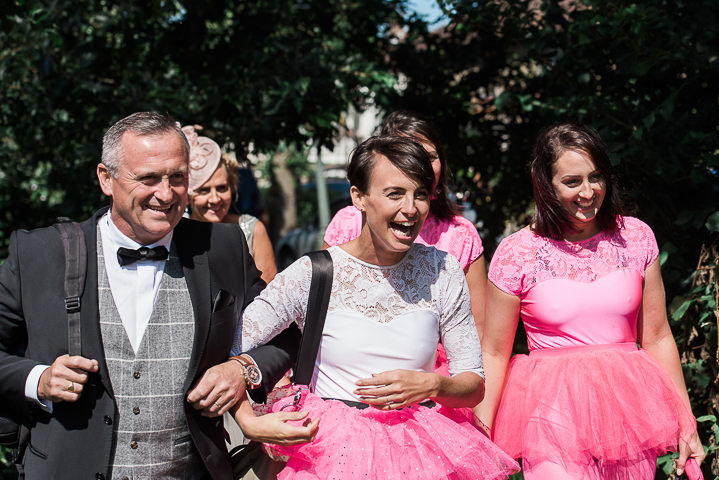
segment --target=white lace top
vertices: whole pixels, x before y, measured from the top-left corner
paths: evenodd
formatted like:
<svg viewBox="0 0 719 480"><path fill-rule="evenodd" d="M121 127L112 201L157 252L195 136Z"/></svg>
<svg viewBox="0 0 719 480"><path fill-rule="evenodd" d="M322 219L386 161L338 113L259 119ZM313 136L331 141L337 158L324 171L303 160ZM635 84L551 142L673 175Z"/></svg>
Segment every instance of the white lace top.
<svg viewBox="0 0 719 480"><path fill-rule="evenodd" d="M377 266L363 262L336 246L328 249L332 257L334 269L332 291L312 383L313 389L319 396L354 400L355 381L387 370L402 369L433 372L437 345L440 337L446 349L451 374L470 370L484 377L479 341L472 315L468 290L462 269L455 257L433 248L414 243L403 259L393 266ZM296 320L303 330L311 279L311 265L308 257L302 257L278 275L244 312L241 331L234 340L233 355L265 343Z"/></svg>

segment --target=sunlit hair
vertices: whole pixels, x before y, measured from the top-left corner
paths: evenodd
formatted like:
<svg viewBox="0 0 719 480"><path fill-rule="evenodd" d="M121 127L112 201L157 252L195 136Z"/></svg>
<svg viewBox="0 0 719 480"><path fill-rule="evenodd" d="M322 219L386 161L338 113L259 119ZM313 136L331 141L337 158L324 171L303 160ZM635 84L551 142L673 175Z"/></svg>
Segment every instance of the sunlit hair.
<svg viewBox="0 0 719 480"><path fill-rule="evenodd" d="M535 146L531 163L531 173L535 203L534 232L539 235L555 239L562 239L566 232L576 232L577 230L556 194L552 181L554 174L554 164L565 151L575 151L588 155L606 183L606 192L604 200L597 214L597 224L602 231L612 231L622 224L622 204L618 190L616 177L613 172L606 147L597 132L586 125L570 123L560 123L548 127L540 133Z"/></svg>
<svg viewBox="0 0 719 480"><path fill-rule="evenodd" d="M117 178L120 164L123 159L121 140L122 136L128 131L139 136L160 136L172 132L176 132L182 140L185 147L186 155L189 160L190 147L185 136L181 130L180 125L171 117L152 112L137 112L120 120L110 127L104 135L103 140L101 162L106 167L108 172L113 178Z"/></svg>
<svg viewBox="0 0 719 480"><path fill-rule="evenodd" d="M391 113L384 119L381 130L381 135L402 136L412 137L422 142L429 142L435 147L441 166L438 182L430 203L430 213L440 219L450 219L456 214L456 210L448 196L448 184L449 171L444 152L436 129L425 119L418 114L410 111L399 110Z"/></svg>
<svg viewBox="0 0 719 480"><path fill-rule="evenodd" d="M219 167L225 168L227 179L231 192L232 200L236 201L238 196L239 176L239 164L234 156L227 153L223 153L220 162Z"/></svg>
<svg viewBox="0 0 719 480"><path fill-rule="evenodd" d="M363 193L368 193L373 169L378 158L384 157L409 178L430 192L434 181L434 175L429 159L429 155L422 146L410 137L402 136L385 136L381 135L371 137L364 141L352 152L347 173L349 182Z"/></svg>

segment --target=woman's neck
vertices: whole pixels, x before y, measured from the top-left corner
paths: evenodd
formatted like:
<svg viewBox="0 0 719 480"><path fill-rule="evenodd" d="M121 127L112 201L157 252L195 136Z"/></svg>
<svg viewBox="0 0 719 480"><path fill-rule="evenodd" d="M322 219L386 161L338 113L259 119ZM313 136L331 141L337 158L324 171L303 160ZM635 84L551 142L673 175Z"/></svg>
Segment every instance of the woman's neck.
<svg viewBox="0 0 719 480"><path fill-rule="evenodd" d="M601 231L596 221L590 223L577 226L576 230L570 230L564 232L564 240L573 242L582 241L590 238L596 235Z"/></svg>
<svg viewBox="0 0 719 480"><path fill-rule="evenodd" d="M357 259L369 264L380 266L388 266L397 264L403 259L408 251L391 251L385 248L384 245L380 245L373 239L368 227L364 225L360 236L340 246L343 250Z"/></svg>

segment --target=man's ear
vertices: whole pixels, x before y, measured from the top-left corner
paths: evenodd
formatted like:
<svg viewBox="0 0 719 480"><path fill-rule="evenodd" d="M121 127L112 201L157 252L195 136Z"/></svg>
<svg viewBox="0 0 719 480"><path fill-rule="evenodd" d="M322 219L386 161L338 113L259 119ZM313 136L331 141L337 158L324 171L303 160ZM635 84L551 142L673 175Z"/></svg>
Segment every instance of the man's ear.
<svg viewBox="0 0 719 480"><path fill-rule="evenodd" d="M365 200L365 195L355 186L351 186L350 192L352 203L359 211L364 212L365 210L364 202Z"/></svg>
<svg viewBox="0 0 719 480"><path fill-rule="evenodd" d="M106 196L112 197L112 193L113 179L109 172L107 168L104 164L100 163L97 167L97 175L101 189Z"/></svg>

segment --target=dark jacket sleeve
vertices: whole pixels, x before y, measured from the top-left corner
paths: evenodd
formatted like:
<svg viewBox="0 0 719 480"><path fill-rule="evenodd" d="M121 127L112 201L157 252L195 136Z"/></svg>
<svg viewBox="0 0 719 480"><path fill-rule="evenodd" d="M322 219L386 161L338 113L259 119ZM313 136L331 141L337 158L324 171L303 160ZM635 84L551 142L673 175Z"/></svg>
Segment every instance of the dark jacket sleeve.
<svg viewBox="0 0 719 480"><path fill-rule="evenodd" d="M28 404L24 395L25 381L30 371L38 362L21 356L22 350L27 341L27 333L22 304L20 269L18 258L18 237L17 232L13 232L10 240L9 255L0 268L0 415L6 415L16 418L28 414Z"/></svg>
<svg viewBox="0 0 719 480"><path fill-rule="evenodd" d="M244 352L251 356L257 364L262 374L262 383L260 388L249 391L250 396L255 402L262 403L266 401L267 394L282 377L295 363L301 339L301 332L294 323L275 337L271 341L248 352ZM243 248L247 253L244 257L245 261L243 267L245 289L243 311L265 287L265 283L260 277L261 272L257 269L242 235L243 243Z"/></svg>
<svg viewBox="0 0 719 480"><path fill-rule="evenodd" d="M260 387L254 390L249 391L250 396L255 402L264 403L268 394L276 384L289 369L293 367L296 360L301 338L301 332L295 323L273 338L269 343L246 352L255 360L262 374L262 383Z"/></svg>

